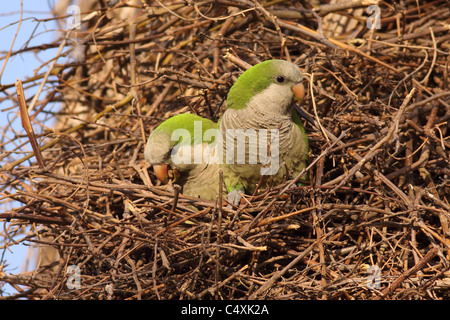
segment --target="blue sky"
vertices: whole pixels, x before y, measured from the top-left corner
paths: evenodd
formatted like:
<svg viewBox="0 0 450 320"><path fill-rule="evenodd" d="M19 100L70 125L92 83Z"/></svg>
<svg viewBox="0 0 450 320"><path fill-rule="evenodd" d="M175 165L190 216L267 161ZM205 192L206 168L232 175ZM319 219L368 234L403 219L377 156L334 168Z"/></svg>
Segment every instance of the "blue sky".
<svg viewBox="0 0 450 320"><path fill-rule="evenodd" d="M53 30L55 30L56 25L53 21L45 22L39 22L32 18L42 19L50 17L49 1L45 0L23 0L23 6L24 10L22 23L13 48L16 50L22 48L29 41L28 47L50 42L58 36ZM46 50L42 52L25 53L17 57L13 57L9 61L1 79L2 84L14 83L17 77L24 78L33 74L34 69L47 59L53 57L49 53L55 50ZM7 1L3 0L0 12L0 36L1 40L0 45L0 50L3 52L9 50L18 27L18 23L20 16L20 0L11 0ZM30 39L33 31L37 26L37 28L34 32L35 36ZM3 67L4 60L0 63ZM42 59L41 63L37 58L38 58Z"/></svg>
<svg viewBox="0 0 450 320"><path fill-rule="evenodd" d="M48 22L39 22L34 19L42 19L51 17L49 5L53 5L56 0L23 0L23 20L21 25L14 45L13 50L17 50L26 46L35 46L40 44L53 42L57 38L56 23L52 21ZM47 61L54 57L57 49L51 49L39 52L29 52L10 58L0 80L2 85L14 84L17 78L24 80L32 76L37 68ZM21 0L2 0L0 12L0 57L4 57L5 53L10 49L15 34L19 25L18 23L20 16L21 4ZM17 273L24 271L23 267L28 248L22 245L12 246L6 251L0 250L0 256L4 254L5 259L8 263L8 268L3 272L10 273ZM14 103L8 100L0 103L0 131L4 128L8 120L14 118L17 109L6 111L4 110L12 106ZM21 126L20 119L17 118L13 123L12 127L18 131L23 131ZM27 98L31 97L35 92L35 90L26 90L25 94ZM0 211L5 210L5 205L0 202ZM8 92L15 95L15 88L10 88ZM0 61L0 71L4 63L4 59ZM29 146L25 146L23 151L30 150ZM4 97L6 93L0 92L0 97ZM13 132L5 132L6 135L11 136ZM47 66L39 72L46 72ZM0 167L5 164L0 162ZM4 240L0 239L3 245ZM2 148L8 149L8 146Z"/></svg>

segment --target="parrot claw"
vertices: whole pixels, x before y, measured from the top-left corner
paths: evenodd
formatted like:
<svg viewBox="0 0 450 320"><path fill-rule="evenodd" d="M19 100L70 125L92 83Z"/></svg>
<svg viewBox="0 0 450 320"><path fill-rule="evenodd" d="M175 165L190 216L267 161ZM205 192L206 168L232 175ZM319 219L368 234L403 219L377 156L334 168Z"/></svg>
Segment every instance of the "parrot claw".
<svg viewBox="0 0 450 320"><path fill-rule="evenodd" d="M227 194L227 199L229 203L228 206L229 209L232 209L234 205L234 207L238 207L242 198L241 193L239 190L234 190Z"/></svg>

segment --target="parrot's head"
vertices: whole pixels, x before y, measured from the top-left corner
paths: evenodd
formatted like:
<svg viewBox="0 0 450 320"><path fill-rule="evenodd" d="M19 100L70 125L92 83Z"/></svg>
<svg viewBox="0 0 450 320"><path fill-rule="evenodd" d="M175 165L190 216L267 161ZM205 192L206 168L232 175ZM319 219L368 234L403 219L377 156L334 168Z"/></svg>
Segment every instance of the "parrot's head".
<svg viewBox="0 0 450 320"><path fill-rule="evenodd" d="M210 141L204 143L203 138L206 132L210 129L215 129L218 125L211 120L192 114L186 113L184 114L179 114L168 119L158 126L149 136L144 152L145 158L149 163L153 165L153 170L156 176L161 182L166 183L171 179L174 183L179 177L181 182L185 179L189 178L192 170L197 167L195 153L200 152L203 156L203 147L208 146Z"/></svg>
<svg viewBox="0 0 450 320"><path fill-rule="evenodd" d="M249 102L253 105L264 110L261 111L272 113L290 114L292 110L291 105L294 98L299 104L303 100L305 93L305 89L302 83L303 77L299 67L292 63L284 60L273 59L265 61L255 65L243 73L237 80L230 90L227 97L227 108L236 109L246 108Z"/></svg>
<svg viewBox="0 0 450 320"><path fill-rule="evenodd" d="M146 145L144 154L147 161L152 164L155 175L159 180L165 184L170 180L168 179L176 180L178 173L176 169L172 167L170 159L171 151L173 147L173 143L170 138L170 135L163 131L155 131L149 138L147 145Z"/></svg>

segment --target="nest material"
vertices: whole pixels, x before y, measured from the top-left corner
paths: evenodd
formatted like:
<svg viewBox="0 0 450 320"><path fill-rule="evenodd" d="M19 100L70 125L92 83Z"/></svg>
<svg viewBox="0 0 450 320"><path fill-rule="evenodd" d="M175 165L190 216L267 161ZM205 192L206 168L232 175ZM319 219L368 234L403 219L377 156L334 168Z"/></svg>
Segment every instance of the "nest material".
<svg viewBox="0 0 450 320"><path fill-rule="evenodd" d="M287 1L262 2L256 1L155 2L121 1L114 7L82 7L82 29L71 31L47 47L63 47L62 56L72 55L72 62L63 64L60 56L46 80L45 98L37 103L29 115L34 120L39 113L49 112L57 121L55 130L34 133L41 150L38 163L19 153L21 145L3 155L2 174L2 201L14 201L14 206L0 214L4 222L5 248L14 244L13 237L27 232L19 241L41 246L41 258L34 272L18 274L0 273L0 281L14 286L19 292L4 298L59 299L448 299L450 286L449 181L449 143L450 92L448 88L450 12L445 1L426 2L409 0L393 6L380 1L381 29L368 29L366 22L371 18L359 1L309 7ZM249 65L271 58L289 59L299 65L306 77L307 96L302 107L313 117L305 123L311 147L311 185L292 188L288 183L247 197L238 209L229 209L220 202L184 197L176 187L159 185L142 155L147 136L162 121L178 113L191 112L216 121L224 111L226 94L238 75ZM337 35L328 22L330 16L351 18L353 26ZM22 80L27 87L41 85L43 77ZM16 97L9 97L15 106L18 111ZM2 146L13 144L4 138ZM61 109L49 108L57 102Z"/></svg>

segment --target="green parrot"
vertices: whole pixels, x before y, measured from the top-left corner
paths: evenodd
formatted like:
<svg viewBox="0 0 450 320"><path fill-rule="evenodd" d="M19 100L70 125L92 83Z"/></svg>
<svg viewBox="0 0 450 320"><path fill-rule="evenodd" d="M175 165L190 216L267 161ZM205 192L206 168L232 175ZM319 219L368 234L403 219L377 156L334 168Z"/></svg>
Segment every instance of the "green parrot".
<svg viewBox="0 0 450 320"><path fill-rule="evenodd" d="M241 197L240 193L253 193L258 185L263 189L268 185L277 185L287 178L294 178L307 166L309 159L309 143L303 126L295 110L293 100L300 104L305 94L302 74L298 67L292 63L282 60L269 60L260 63L249 69L240 76L230 90L227 97L227 108L219 122L219 128L223 135L223 156L224 160L220 166L222 170L229 201L234 204L238 203ZM245 135L244 149L239 147L239 140L243 140ZM273 156L268 159L264 159L265 151ZM266 141L272 148L263 148ZM305 174L302 178L307 179L309 175ZM234 146L235 152L231 152Z"/></svg>
<svg viewBox="0 0 450 320"><path fill-rule="evenodd" d="M148 138L144 153L146 160L153 165L153 170L156 176L161 182L166 183L171 179L182 187L181 191L184 195L212 200L216 198L218 194L219 178L219 168L214 156L214 149L216 145L214 137L212 137L210 142L204 140L205 135L208 131L217 132L217 123L205 118L191 114L179 114L166 120L153 131ZM212 157L208 160L203 154ZM196 159L200 155L200 160Z"/></svg>
<svg viewBox="0 0 450 320"><path fill-rule="evenodd" d="M238 205L243 193L252 194L258 185L263 189L267 186L278 184L289 177L294 178L305 168L309 160L309 146L307 136L298 116L294 110L294 98L299 104L305 95L305 89L302 83L302 75L298 67L292 63L282 60L268 60L255 65L243 73L231 88L227 96L227 109L217 123L192 114L182 114L169 118L153 131L149 137L145 150L145 158L153 167L156 176L163 182L167 182L169 178L174 179L182 188L181 192L186 195L212 199L217 198L219 187L219 168L223 171L224 190L230 203L234 205Z"/></svg>

